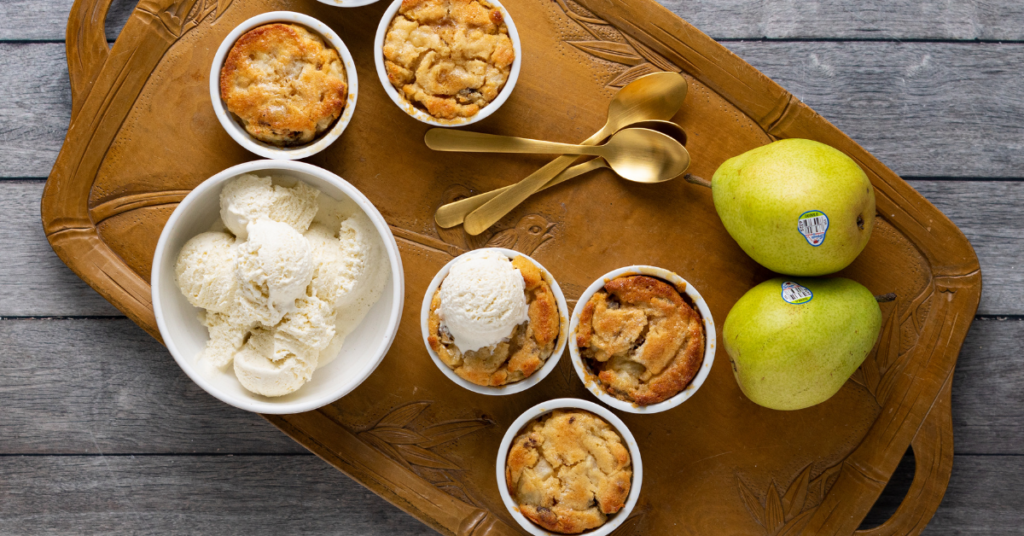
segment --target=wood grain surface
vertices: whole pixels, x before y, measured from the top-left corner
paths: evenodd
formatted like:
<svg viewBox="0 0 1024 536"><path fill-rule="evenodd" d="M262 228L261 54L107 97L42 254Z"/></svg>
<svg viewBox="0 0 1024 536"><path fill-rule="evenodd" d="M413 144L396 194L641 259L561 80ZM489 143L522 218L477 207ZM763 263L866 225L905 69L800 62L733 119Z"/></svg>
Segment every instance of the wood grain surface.
<svg viewBox="0 0 1024 536"><path fill-rule="evenodd" d="M371 536L424 536L438 534L387 503L313 456L155 456L27 457L8 458L2 461L4 479L0 483L0 532L7 534L73 534L85 536L119 534L150 535L184 534L237 535L321 534ZM1024 458L1013 456L957 456L946 499L925 533L932 536L993 535L1018 535L1024 498L1021 493ZM895 510L896 497L883 496L879 513ZM894 487L909 487L906 472L896 476ZM866 527L886 519L877 516L866 519Z"/></svg>
<svg viewBox="0 0 1024 536"><path fill-rule="evenodd" d="M662 4L716 39L795 39L862 40L866 39L1024 41L1024 6L1011 0L962 0L955 2L920 0L860 0L855 3L842 0L663 0ZM72 0L6 0L0 4L0 40L62 40ZM109 13L106 34L109 40L115 39L135 4L129 0L114 0Z"/></svg>
<svg viewBox="0 0 1024 536"><path fill-rule="evenodd" d="M378 534L426 534L429 530L309 456L295 454L294 445L259 418L221 406L195 389L141 330L119 315L53 257L38 226L38 196L71 114L63 43L25 42L62 40L70 1L0 3L0 58L0 120L0 176L27 179L0 183L0 249L14 257L0 273L0 362L13 373L0 379L0 394L15 393L0 426L0 533L250 533L280 533L287 519L307 533ZM1018 45L1003 45L993 54L990 43L948 43L944 40L1020 40L1023 16L1017 2L887 3L806 2L768 1L665 2L714 37L729 39L770 39L779 41L725 43L854 137L904 176L941 179L910 182L965 230L979 254L987 282L979 314L1020 316L1023 305L1019 276L1021 191L1019 157L1021 136ZM1024 322L982 317L966 340L953 389L956 459L949 491L926 534L1017 534L1022 520L1021 467L1024 395L1019 376ZM864 524L886 520L909 485L910 468L903 467ZM964 79L947 80L926 71L917 86L906 86L908 69L927 58L968 70ZM987 101L947 121L944 113L971 100L946 94L949 88L983 89ZM922 154L951 133L968 140L959 151ZM128 11L115 1L109 38ZM60 411L41 402L63 397L70 401ZM902 57L909 44L883 40L926 39ZM987 158L972 158L971 151L989 151ZM149 418L161 418L165 426L151 427ZM39 360L53 360L51 367L35 367ZM880 131L887 141L871 148ZM278 499L301 496L301 504Z"/></svg>
<svg viewBox="0 0 1024 536"><path fill-rule="evenodd" d="M1011 181L935 180L913 180L909 183L947 215L963 231L978 253L986 283L978 313L985 315L1024 315L1024 276L1019 267L1024 266L1024 214L1019 208L1024 202L1024 182ZM44 184L40 181L0 181L0 248L10 251L9 265L0 274L0 285L10 290L6 296L0 296L0 316L73 316L121 314L72 273L54 255L37 221L39 217L38 201Z"/></svg>
<svg viewBox="0 0 1024 536"><path fill-rule="evenodd" d="M209 453L253 454L298 453L306 451L261 419L205 396L168 357L165 349L126 318L36 319L6 319L0 320L0 344L5 348L0 357L0 393L10 393L0 435L0 453L23 455L129 453L168 454ZM1024 378L1024 321L984 318L974 323L962 350L953 389L955 453L965 455L1024 454L1024 427L1019 426Z"/></svg>
<svg viewBox="0 0 1024 536"><path fill-rule="evenodd" d="M1024 65L1024 43L735 41L723 44L824 116L904 178L1020 178L1024 173L1024 125L1016 119L1024 115L1024 78L1014 66ZM0 177L46 177L60 148L70 117L70 92L63 43L0 43L0 71L8 75L0 84L5 143L0 148Z"/></svg>

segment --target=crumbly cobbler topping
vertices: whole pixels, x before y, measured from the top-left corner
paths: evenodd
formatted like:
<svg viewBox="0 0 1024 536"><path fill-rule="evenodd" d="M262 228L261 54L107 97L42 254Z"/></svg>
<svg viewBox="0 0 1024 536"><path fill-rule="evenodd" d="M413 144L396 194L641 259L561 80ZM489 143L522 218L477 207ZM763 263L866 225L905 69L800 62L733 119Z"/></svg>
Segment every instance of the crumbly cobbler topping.
<svg viewBox="0 0 1024 536"><path fill-rule="evenodd" d="M290 146L306 144L328 129L340 116L346 104L347 92L346 73L338 52L326 45L321 37L301 26L293 24L274 23L257 27L242 35L232 47L221 70L220 79L221 96L229 111L240 119L247 132L260 141L279 146Z"/></svg>
<svg viewBox="0 0 1024 536"><path fill-rule="evenodd" d="M664 281L646 276L627 276L610 281L588 301L581 314L575 335L580 354L596 373L603 387L614 397L641 405L649 405L664 401L683 390L694 378L702 364L705 347L704 333L700 315L687 303L676 289Z"/></svg>
<svg viewBox="0 0 1024 536"><path fill-rule="evenodd" d="M438 314L440 304L440 286L432 298L428 322L428 342L443 362L459 376L475 384L485 386L499 386L519 381L528 377L540 369L553 352L559 334L560 322L557 304L550 286L543 278L539 268L523 256L519 256L512 260L513 267L519 270L524 279L526 300L528 304L528 321L516 326L506 339L494 346L464 353L459 350L451 334L443 325Z"/></svg>
<svg viewBox="0 0 1024 536"><path fill-rule="evenodd" d="M471 117L496 98L508 78L515 54L501 10L482 0L403 0L401 7L388 28L383 49L387 74L390 82L407 100L436 118L448 120Z"/></svg>
<svg viewBox="0 0 1024 536"><path fill-rule="evenodd" d="M621 437L614 428L601 418L583 410L555 410L528 425L514 440L509 451L505 473L507 489L525 517L547 530L567 534L577 534L603 525L611 514L617 513L624 507L631 485L632 471L630 454Z"/></svg>

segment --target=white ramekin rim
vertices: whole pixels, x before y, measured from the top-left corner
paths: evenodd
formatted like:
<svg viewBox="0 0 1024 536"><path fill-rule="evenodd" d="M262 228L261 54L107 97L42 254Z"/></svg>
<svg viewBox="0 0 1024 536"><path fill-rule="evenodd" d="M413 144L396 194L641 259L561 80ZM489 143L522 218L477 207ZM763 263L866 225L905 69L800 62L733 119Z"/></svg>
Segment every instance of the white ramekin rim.
<svg viewBox="0 0 1024 536"><path fill-rule="evenodd" d="M240 409L263 414L293 414L314 410L336 401L363 383L378 367L394 342L399 328L404 302L404 272L398 246L389 226L375 206L355 187L335 174L307 163L282 160L256 160L231 167L216 174L199 185L179 203L162 230L154 255L150 280L154 314L163 342L179 366L193 382L215 398ZM170 232L191 204L207 195L218 195L224 182L239 175L267 170L285 170L314 175L338 188L341 192L355 202L371 221L381 237L388 258L394 292L386 331L387 336L374 355L369 357L371 363L348 381L337 383L337 388L320 397L278 403L275 399L255 400L236 397L216 387L199 369L193 356L187 356L178 349L173 335L165 322L159 283L165 277L174 277L174 273L164 274L161 268L164 255L176 255L177 251L167 251Z"/></svg>
<svg viewBox="0 0 1024 536"><path fill-rule="evenodd" d="M355 111L359 91L356 65L347 47L334 30L321 21L304 14L288 11L274 11L255 16L241 23L229 33L218 48L213 60L210 73L210 94L215 113L219 121L229 136L246 149L264 158L284 160L292 160L304 158L317 154L337 140L348 126ZM239 124L232 117L220 95L220 72L229 51L241 35L256 27L274 22L287 22L300 24L322 36L336 49L345 67L348 89L347 102L342 114L334 123L329 131L305 145L293 147L278 147L256 140Z"/></svg>
<svg viewBox="0 0 1024 536"><path fill-rule="evenodd" d="M588 390L602 402L618 410L638 414L650 414L663 412L678 406L693 396L703 384L709 374L714 361L717 341L714 321L706 302L694 286L674 272L662 268L646 265L633 265L611 271L594 281L581 295L575 306L570 320L568 345L573 366L578 376ZM579 352L575 335L581 313L589 299L608 282L617 278L632 275L648 275L670 282L678 288L682 286L686 295L692 300L702 318L705 331L705 351L701 368L690 384L679 393L662 402L644 406L621 400L608 393L593 374L587 369Z"/></svg>
<svg viewBox="0 0 1024 536"><path fill-rule="evenodd" d="M317 0L321 3L337 7L347 8L364 6L375 3L380 0Z"/></svg>
<svg viewBox="0 0 1024 536"><path fill-rule="evenodd" d="M569 311L563 294L557 282L550 272L540 263L530 256L514 250L503 248L482 248L467 252L451 260L440 269L427 288L421 308L420 325L424 344L431 358L440 371L451 380L462 387L476 393L488 395L509 395L521 392L537 384L550 374L557 366L566 346L569 331L568 325ZM525 257L540 269L545 280L550 286L558 307L560 323L559 330L559 339L552 353L541 368L532 375L517 382L495 387L477 385L460 377L440 359L429 343L429 319L431 299L455 262L465 256L477 254L489 250L498 252L510 259L520 256Z"/></svg>
<svg viewBox="0 0 1024 536"><path fill-rule="evenodd" d="M462 127L478 122L488 117L500 108L510 96L518 80L522 63L522 47L518 31L508 10L497 0L486 1L501 10L516 56L506 83L495 99L472 117L453 120L440 120L420 109L401 96L388 79L384 63L383 48L387 30L402 4L402 0L394 0L385 12L378 27L374 42L374 61L379 79L389 97L395 104L409 115L422 122L438 127Z"/></svg>
<svg viewBox="0 0 1024 536"><path fill-rule="evenodd" d="M555 410L568 408L588 411L602 418L615 428L626 444L630 454L633 474L629 494L623 509L618 512L605 524L591 531L584 532L579 536L606 536L619 527L627 518L636 505L641 489L643 477L643 468L638 443L623 421L608 409L593 402L572 398L560 398L541 403L527 410L516 419L507 430L500 444L496 462L496 476L499 492L506 507L523 529L535 536L557 536L533 523L520 512L518 504L513 500L506 484L505 475L508 454L512 441L529 422Z"/></svg>

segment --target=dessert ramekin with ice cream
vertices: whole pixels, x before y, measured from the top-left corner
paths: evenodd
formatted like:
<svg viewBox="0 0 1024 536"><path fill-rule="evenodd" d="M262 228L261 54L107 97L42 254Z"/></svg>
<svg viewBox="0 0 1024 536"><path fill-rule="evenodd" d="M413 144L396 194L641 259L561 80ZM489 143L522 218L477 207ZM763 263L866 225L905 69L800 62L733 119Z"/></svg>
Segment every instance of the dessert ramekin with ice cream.
<svg viewBox="0 0 1024 536"><path fill-rule="evenodd" d="M568 315L563 295L551 274L532 258L511 250L496 248L486 248L461 255L443 267L427 290L420 315L426 348L437 365L450 379L472 391L488 394L513 394L535 385L555 367L565 345Z"/></svg>
<svg viewBox="0 0 1024 536"><path fill-rule="evenodd" d="M203 200L185 199L169 220L157 249L153 271L154 307L163 338L185 371L212 394L236 406L268 413L288 413L321 407L351 390L374 369L394 339L401 308L401 266L393 236L377 211L358 191L334 175L306 164L287 162L250 162L218 175L192 192ZM194 322L206 332L200 341Z"/></svg>

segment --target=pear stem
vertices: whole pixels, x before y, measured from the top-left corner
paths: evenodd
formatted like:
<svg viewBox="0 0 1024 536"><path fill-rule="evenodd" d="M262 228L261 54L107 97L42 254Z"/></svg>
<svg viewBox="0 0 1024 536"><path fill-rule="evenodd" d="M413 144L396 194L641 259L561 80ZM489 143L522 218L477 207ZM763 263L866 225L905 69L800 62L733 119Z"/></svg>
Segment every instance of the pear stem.
<svg viewBox="0 0 1024 536"><path fill-rule="evenodd" d="M687 182L710 188L712 187L712 182L703 178L690 174L685 174L683 177Z"/></svg>
<svg viewBox="0 0 1024 536"><path fill-rule="evenodd" d="M888 294L878 295L874 297L878 303L885 303L895 301L897 297L895 293L886 293Z"/></svg>

